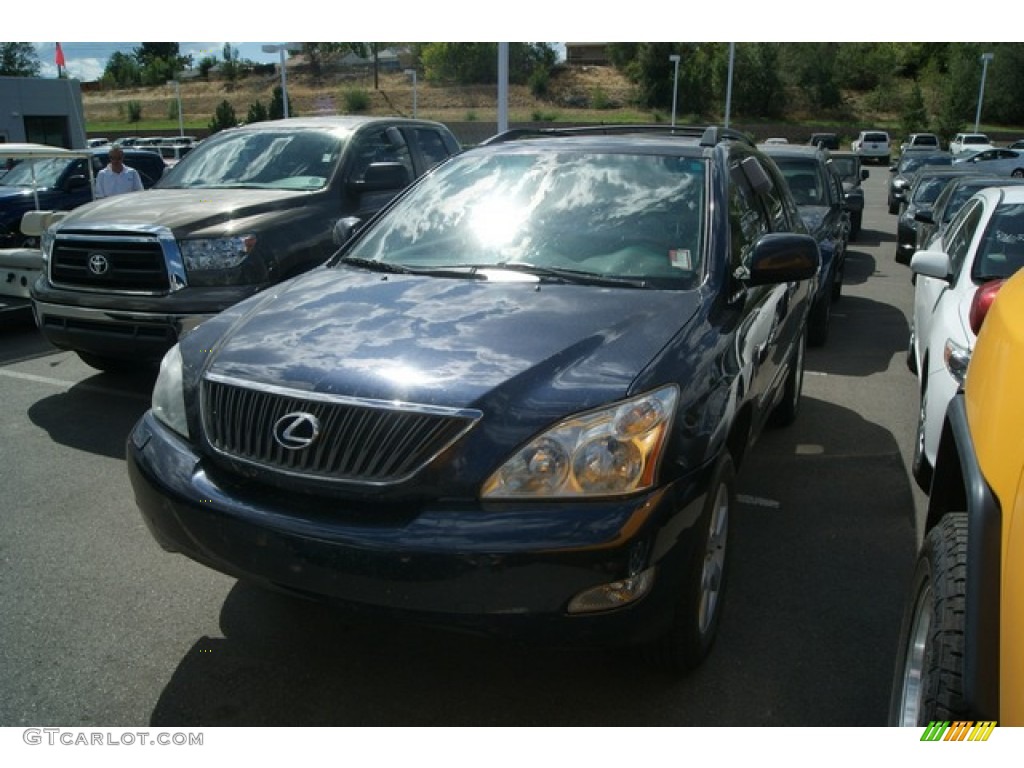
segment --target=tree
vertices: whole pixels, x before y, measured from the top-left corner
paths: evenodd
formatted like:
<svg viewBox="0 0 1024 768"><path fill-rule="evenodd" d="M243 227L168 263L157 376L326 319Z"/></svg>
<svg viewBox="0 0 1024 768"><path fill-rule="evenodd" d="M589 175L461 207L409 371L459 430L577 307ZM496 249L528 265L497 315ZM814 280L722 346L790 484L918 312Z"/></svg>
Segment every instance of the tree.
<svg viewBox="0 0 1024 768"><path fill-rule="evenodd" d="M777 43L740 43L736 45L733 77L732 108L735 114L750 117L779 118L784 114L786 105L786 94L779 70L780 49ZM727 50L716 66L716 94L724 94L727 88L728 68L728 55Z"/></svg>
<svg viewBox="0 0 1024 768"><path fill-rule="evenodd" d="M283 91L281 86L275 86L272 92L272 97L268 109L268 119L274 120L284 118L284 108ZM289 117L293 117L297 116L292 103L289 103Z"/></svg>
<svg viewBox="0 0 1024 768"><path fill-rule="evenodd" d="M141 85L141 71L137 59L133 56L120 52L115 52L108 60L101 80L108 88L125 88Z"/></svg>
<svg viewBox="0 0 1024 768"><path fill-rule="evenodd" d="M27 42L6 42L0 44L0 76L27 77L36 77L40 76L41 66L34 45Z"/></svg>
<svg viewBox="0 0 1024 768"><path fill-rule="evenodd" d="M426 79L432 82L450 82L462 85L471 84L491 84L497 82L497 43L428 43L416 49ZM509 43L509 83L526 84L537 68L553 69L557 56L549 43Z"/></svg>
<svg viewBox="0 0 1024 768"><path fill-rule="evenodd" d="M249 105L246 121L248 123L262 122L268 120L268 112L262 103L257 101Z"/></svg>
<svg viewBox="0 0 1024 768"><path fill-rule="evenodd" d="M223 59L222 72L229 84L233 84L238 78L241 71L241 67L238 56L239 56L238 49L229 43L225 43L223 49Z"/></svg>
<svg viewBox="0 0 1024 768"><path fill-rule="evenodd" d="M234 109L230 103L225 99L220 103L216 109L215 115L208 125L209 130L211 135L227 128L235 127L238 123Z"/></svg>
<svg viewBox="0 0 1024 768"><path fill-rule="evenodd" d="M919 84L915 81L912 87L909 97L906 102L901 117L901 127L904 134L908 134L919 131L928 127L928 115L925 105L922 91Z"/></svg>

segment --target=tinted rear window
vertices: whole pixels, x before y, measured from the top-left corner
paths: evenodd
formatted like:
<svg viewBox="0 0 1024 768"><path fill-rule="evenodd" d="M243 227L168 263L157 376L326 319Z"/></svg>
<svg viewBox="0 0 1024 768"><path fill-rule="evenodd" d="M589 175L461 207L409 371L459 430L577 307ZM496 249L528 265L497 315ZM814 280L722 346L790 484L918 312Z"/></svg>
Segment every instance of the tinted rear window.
<svg viewBox="0 0 1024 768"><path fill-rule="evenodd" d="M889 140L887 134L881 133L866 133L864 140L871 142L885 142Z"/></svg>

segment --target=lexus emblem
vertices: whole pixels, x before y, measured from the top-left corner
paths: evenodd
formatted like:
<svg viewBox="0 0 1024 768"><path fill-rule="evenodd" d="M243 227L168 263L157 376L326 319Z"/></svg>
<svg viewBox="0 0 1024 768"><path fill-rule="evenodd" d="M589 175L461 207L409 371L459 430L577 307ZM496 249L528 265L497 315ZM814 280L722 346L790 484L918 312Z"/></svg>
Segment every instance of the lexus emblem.
<svg viewBox="0 0 1024 768"><path fill-rule="evenodd" d="M97 276L105 275L110 270L110 264L108 259L104 253L91 253L88 257L87 265L90 273Z"/></svg>
<svg viewBox="0 0 1024 768"><path fill-rule="evenodd" d="M293 412L285 415L276 421L273 427L273 436L276 442L287 450L301 450L311 445L318 438L320 431L320 422L314 415L304 412Z"/></svg>

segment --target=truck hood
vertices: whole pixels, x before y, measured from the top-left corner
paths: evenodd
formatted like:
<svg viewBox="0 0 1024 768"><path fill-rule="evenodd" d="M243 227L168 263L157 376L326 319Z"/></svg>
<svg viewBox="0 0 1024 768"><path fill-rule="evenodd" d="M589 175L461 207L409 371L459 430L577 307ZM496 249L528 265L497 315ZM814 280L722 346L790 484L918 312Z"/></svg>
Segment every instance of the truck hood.
<svg viewBox="0 0 1024 768"><path fill-rule="evenodd" d="M636 378L693 316L700 302L697 291L660 291L525 281L509 282L381 274L346 268L321 268L266 292L201 325L183 344L187 350L215 349L209 372L257 383L307 391L453 407L483 407L484 398L509 406L526 401L542 409L556 405L567 412L623 396Z"/></svg>
<svg viewBox="0 0 1024 768"><path fill-rule="evenodd" d="M165 189L153 188L146 191L103 199L78 208L63 221L63 228L116 226L120 228L136 226L143 227L161 226L171 229L175 234L198 231L215 225L264 213L294 207L296 195L310 195L305 192L255 189Z"/></svg>

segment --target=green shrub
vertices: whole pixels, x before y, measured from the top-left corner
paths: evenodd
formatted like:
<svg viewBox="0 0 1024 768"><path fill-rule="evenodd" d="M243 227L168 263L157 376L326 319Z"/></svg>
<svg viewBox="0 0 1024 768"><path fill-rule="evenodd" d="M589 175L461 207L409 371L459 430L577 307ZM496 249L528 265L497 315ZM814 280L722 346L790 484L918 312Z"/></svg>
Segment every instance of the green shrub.
<svg viewBox="0 0 1024 768"><path fill-rule="evenodd" d="M478 116L475 112L471 110L466 113L465 120L468 122L474 122L478 120Z"/></svg>
<svg viewBox="0 0 1024 768"><path fill-rule="evenodd" d="M136 101L129 101L126 106L127 106L128 121L132 123L137 123L141 121L142 117L142 106L140 102Z"/></svg>
<svg viewBox="0 0 1024 768"><path fill-rule="evenodd" d="M347 113L357 113L366 111L370 106L371 99L369 93L362 89L351 89L343 92L343 99Z"/></svg>
<svg viewBox="0 0 1024 768"><path fill-rule="evenodd" d="M550 78L549 70L542 68L535 68L529 78L528 84L531 94L536 98L543 98L547 96L549 88Z"/></svg>
<svg viewBox="0 0 1024 768"><path fill-rule="evenodd" d="M593 109L602 110L608 109L612 106L611 101L605 91L599 87L592 90L590 98L590 104Z"/></svg>

